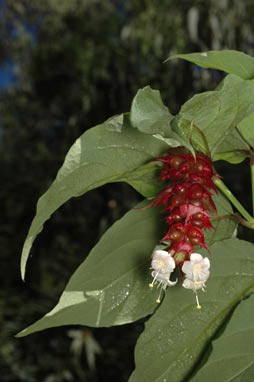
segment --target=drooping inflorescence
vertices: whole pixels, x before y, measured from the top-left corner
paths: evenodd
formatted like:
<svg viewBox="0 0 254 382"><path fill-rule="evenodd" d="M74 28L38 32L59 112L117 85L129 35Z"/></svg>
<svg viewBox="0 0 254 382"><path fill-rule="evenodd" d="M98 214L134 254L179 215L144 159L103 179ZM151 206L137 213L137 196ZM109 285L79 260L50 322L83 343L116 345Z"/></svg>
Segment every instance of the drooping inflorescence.
<svg viewBox="0 0 254 382"><path fill-rule="evenodd" d="M214 229L211 223L209 213L217 213L216 207L212 199L211 189L217 192L212 177L218 177L215 170L212 162L208 156L200 152L196 152L196 157L187 152L182 146L177 148L169 149L167 155L154 159L154 161L162 162L163 164L159 181L167 181L171 182L152 200L150 207L160 206L164 206L163 212L166 214L165 220L168 227L167 231L161 241L170 243L168 251L155 250L153 254L152 267L152 275L154 279L150 286L151 288L157 282L162 286L160 292L168 286L176 285L176 281L173 282L169 280L171 274L177 266L180 270L182 275L186 275L183 284L183 288L192 289L196 295L197 307L200 310L200 306L197 294L198 289L205 290L205 283L209 276L210 262L208 258L204 258L199 254L195 252L194 247L199 246L205 248L210 252L205 242L203 230ZM162 269L158 268L158 261L163 265ZM160 302L160 295L157 301Z"/></svg>

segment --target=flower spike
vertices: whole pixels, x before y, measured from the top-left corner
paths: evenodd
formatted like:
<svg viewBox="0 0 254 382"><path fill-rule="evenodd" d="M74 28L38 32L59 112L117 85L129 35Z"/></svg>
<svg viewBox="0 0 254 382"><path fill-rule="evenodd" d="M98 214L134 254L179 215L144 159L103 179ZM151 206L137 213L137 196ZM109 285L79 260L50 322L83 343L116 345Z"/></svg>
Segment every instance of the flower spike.
<svg viewBox="0 0 254 382"><path fill-rule="evenodd" d="M210 263L208 258L203 258L200 254L196 253L194 247L206 248L210 253L205 241L204 230L213 229L210 213L218 215L215 203L212 199L213 195L211 191L217 191L214 181L220 178L215 169L212 162L211 157L197 150L194 156L188 152L186 148L182 147L178 147L169 149L166 155L153 159L162 163L161 173L158 181L169 181L165 188L151 201L150 207L164 206L162 212L166 214L165 219L168 228L161 240L161 243L166 242L169 248L168 252L159 250L154 252L152 263L152 272L153 280L150 284L151 289L157 282L161 288L157 302L160 302L161 292L177 282L170 282L170 276L176 266L180 270L182 277L185 275L185 279L182 284L184 288L193 290L196 296L197 308L201 308L198 297L197 292L200 288L204 292L206 287L205 283L209 276L209 271Z"/></svg>

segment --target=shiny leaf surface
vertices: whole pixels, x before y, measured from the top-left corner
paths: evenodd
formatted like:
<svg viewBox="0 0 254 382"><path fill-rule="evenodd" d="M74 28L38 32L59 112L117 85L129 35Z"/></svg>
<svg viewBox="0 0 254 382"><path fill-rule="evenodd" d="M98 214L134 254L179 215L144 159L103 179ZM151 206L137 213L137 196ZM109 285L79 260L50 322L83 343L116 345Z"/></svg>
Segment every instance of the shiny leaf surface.
<svg viewBox="0 0 254 382"><path fill-rule="evenodd" d="M20 333L21 336L52 327L73 324L80 324L90 326L107 326L118 325L131 322L152 313L156 306L156 291L151 291L148 285L151 280L150 269L151 256L153 249L159 241L163 228L161 222L160 208L142 208L142 204L130 211L118 221L105 233L86 259L72 276L55 308L41 319Z"/></svg>
<svg viewBox="0 0 254 382"><path fill-rule="evenodd" d="M212 254L210 258L211 264L211 275L207 283L207 293L198 293L202 310L196 310L195 296L192 291L186 290L181 286L182 280L174 287L167 290L163 301L152 317L148 320L136 346L135 357L136 368L129 381L134 382L144 381L149 382L188 382L187 377L198 361L204 351L207 344L215 333L223 324L227 316L242 298L251 291L254 285L254 254L253 245L247 242L236 239L229 239L214 243L210 248Z"/></svg>

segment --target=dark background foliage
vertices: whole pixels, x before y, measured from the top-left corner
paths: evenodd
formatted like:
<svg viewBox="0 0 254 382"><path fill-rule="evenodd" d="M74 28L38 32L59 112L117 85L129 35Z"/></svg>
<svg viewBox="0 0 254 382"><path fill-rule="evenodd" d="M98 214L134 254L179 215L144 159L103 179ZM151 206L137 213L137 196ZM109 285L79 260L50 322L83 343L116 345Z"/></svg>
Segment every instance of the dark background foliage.
<svg viewBox="0 0 254 382"><path fill-rule="evenodd" d="M138 89L147 85L160 90L164 101L172 113L176 113L181 105L196 92L214 89L223 75L216 71L202 70L194 65L179 61L163 62L169 55L214 49L237 49L253 55L254 37L252 26L254 11L253 2L203 0L193 1L162 0L158 3L151 0L60 0L9 0L0 2L0 59L2 88L0 94L0 160L1 182L0 190L1 212L0 238L1 260L0 361L1 381L46 382L82 381L101 382L109 380L126 381L134 366L133 351L137 337L144 327L142 322L106 329L76 328L88 334L90 329L103 350L102 354L97 356L96 369L90 371L84 351L79 359L71 353L71 339L68 335L69 328L52 329L20 340L14 339L14 334L35 320L54 306L70 275L83 260L105 230L139 200L137 193L125 184L107 185L69 202L53 215L36 241L29 261L26 283L20 281L19 262L22 246L33 215L38 197L46 190L54 178L71 144L87 129L115 114L129 110L132 99ZM233 190L247 208L250 204L248 163L232 166L218 163L217 167ZM240 229L240 236L251 239L251 233ZM240 171L235 179L236 169Z"/></svg>

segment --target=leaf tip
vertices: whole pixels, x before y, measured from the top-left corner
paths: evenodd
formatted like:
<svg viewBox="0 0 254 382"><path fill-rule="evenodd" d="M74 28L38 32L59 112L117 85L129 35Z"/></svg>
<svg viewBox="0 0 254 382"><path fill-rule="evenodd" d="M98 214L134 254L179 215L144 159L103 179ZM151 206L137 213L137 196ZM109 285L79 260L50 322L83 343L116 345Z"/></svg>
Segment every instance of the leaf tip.
<svg viewBox="0 0 254 382"><path fill-rule="evenodd" d="M25 270L26 272L25 268L26 264L23 264L23 260L21 259L20 269L21 275L21 279L24 283L25 281Z"/></svg>
<svg viewBox="0 0 254 382"><path fill-rule="evenodd" d="M25 336L26 336L26 329L24 329L18 332L18 333L14 335L14 338L21 338Z"/></svg>

